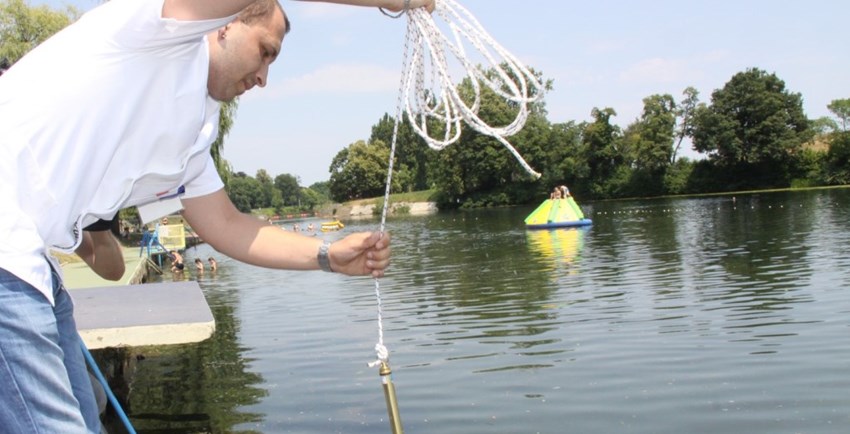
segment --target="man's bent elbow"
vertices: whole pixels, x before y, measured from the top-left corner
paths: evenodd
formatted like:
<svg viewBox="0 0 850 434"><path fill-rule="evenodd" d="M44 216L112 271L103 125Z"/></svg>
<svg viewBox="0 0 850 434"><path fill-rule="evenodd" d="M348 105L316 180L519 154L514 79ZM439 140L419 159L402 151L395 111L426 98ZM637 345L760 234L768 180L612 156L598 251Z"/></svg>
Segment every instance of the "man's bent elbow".
<svg viewBox="0 0 850 434"><path fill-rule="evenodd" d="M121 279L125 272L125 267L123 263L118 266L109 267L108 269L104 270L100 270L98 273L101 277L107 280L113 281L117 281Z"/></svg>

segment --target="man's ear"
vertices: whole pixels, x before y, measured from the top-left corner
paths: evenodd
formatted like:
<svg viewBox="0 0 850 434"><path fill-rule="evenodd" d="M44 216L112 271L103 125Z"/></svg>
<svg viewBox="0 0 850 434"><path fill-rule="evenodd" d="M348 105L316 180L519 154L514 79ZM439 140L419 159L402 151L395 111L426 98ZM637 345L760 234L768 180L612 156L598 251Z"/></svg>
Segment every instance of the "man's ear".
<svg viewBox="0 0 850 434"><path fill-rule="evenodd" d="M221 28L218 32L218 37L221 41L222 40L226 38L227 31L231 28L232 23L228 23L228 24Z"/></svg>

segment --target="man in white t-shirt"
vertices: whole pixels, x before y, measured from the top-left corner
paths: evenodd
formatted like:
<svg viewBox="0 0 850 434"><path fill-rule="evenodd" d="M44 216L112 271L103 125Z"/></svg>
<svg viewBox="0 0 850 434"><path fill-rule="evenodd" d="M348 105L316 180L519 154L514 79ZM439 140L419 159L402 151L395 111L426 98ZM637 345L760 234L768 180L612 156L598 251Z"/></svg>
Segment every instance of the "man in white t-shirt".
<svg viewBox="0 0 850 434"><path fill-rule="evenodd" d="M208 151L218 132L219 101L228 101L256 86L265 86L270 64L276 59L290 23L277 0L113 0L96 8L25 56L0 76L0 298L0 414L0 427L7 432L98 432L99 422L73 319L73 308L55 264L50 264L48 250L75 251L98 273L112 279L124 272L114 237L99 228L122 208L137 206L146 223L182 209L185 220L213 248L237 260L271 268L333 271L351 275L382 276L389 262L389 236L378 233L355 233L332 244L279 229L237 211L226 194ZM433 9L433 0L322 0L327 2L382 7L395 11L424 6Z"/></svg>

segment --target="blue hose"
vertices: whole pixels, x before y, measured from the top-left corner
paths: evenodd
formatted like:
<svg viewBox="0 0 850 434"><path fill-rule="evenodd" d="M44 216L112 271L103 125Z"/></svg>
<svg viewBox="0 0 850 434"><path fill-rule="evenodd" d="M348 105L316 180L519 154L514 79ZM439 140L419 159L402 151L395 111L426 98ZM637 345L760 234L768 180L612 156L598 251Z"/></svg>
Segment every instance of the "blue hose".
<svg viewBox="0 0 850 434"><path fill-rule="evenodd" d="M80 338L80 346L84 356L91 369L102 386L110 402L127 430L131 434L137 434L131 423L117 399L111 390L106 380L102 374L90 352L87 348L84 342Z"/></svg>

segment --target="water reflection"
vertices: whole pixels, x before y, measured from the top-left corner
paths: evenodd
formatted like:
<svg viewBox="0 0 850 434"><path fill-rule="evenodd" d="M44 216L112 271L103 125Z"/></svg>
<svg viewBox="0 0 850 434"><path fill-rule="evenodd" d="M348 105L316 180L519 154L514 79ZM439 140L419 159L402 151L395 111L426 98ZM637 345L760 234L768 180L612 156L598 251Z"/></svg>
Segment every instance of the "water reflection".
<svg viewBox="0 0 850 434"><path fill-rule="evenodd" d="M584 230L526 231L522 222L530 209L502 209L391 219L394 242L393 270L381 281L386 339L390 349L402 418L407 432L517 433L522 432L680 432L707 433L844 432L850 424L847 371L850 299L850 190L823 191L667 200L604 202L586 208L595 225ZM145 408L133 402L133 413L157 415L154 430L227 432L242 429L266 432L386 432L386 410L376 374L364 366L372 357L376 325L373 281L318 273L284 273L231 264L200 280L209 299L224 322L220 344L185 360L175 356L150 376ZM375 222L346 222L346 231L375 228ZM210 420L174 422L179 416ZM193 380L171 378L195 372ZM165 399L178 402L171 412Z"/></svg>
<svg viewBox="0 0 850 434"><path fill-rule="evenodd" d="M579 255L583 246L583 237L590 228L583 227L581 228L568 228L541 230L527 230L526 234L530 250L541 257L541 266L547 271L553 271L564 268L570 273L576 273L578 269L569 266Z"/></svg>
<svg viewBox="0 0 850 434"><path fill-rule="evenodd" d="M795 305L812 301L811 294L805 290L805 284L811 273L811 264L805 259L811 248L804 241L805 235L812 232L812 216L819 211L811 203L811 195L795 195L792 200L785 194L749 195L731 200L727 197L713 200L710 206L702 206L704 224L696 230L679 232L686 243L683 248L693 245L701 252L702 259L694 284L699 291L706 309L725 312L724 332L734 341L757 342L760 346L752 348L752 353L773 353L776 349L765 349L773 344L764 341L780 336L784 337L797 335L792 324L801 322L790 309Z"/></svg>
<svg viewBox="0 0 850 434"><path fill-rule="evenodd" d="M245 407L255 404L268 394L262 386L263 376L248 370L251 360L243 355L247 349L239 341L241 319L238 317L239 295L226 264L223 269L202 274L186 271L175 274L173 280L196 279L201 281L216 323L216 330L211 338L198 344L133 349L131 353L132 375L130 382L129 404L126 409L137 431L148 433L231 432L236 425L262 421L263 413L244 411ZM197 249L190 249L186 256L189 261ZM167 271L163 278L171 279Z"/></svg>
<svg viewBox="0 0 850 434"><path fill-rule="evenodd" d="M427 220L395 222L404 225L405 230L394 234L398 246L416 246L412 249L397 249L393 260L396 267L406 272L393 275L386 292L404 307L400 315L412 321L396 318L405 326L431 337L417 340L413 345L427 348L448 346L457 347L443 360L417 360L413 365L420 367L441 365L445 362L475 365L474 373L480 373L522 369L534 369L552 366L552 361L532 361L535 355L547 354L553 357L564 352L559 339L548 335L558 326L558 311L551 308L552 297L558 290L558 278L547 271L540 270L540 261L532 259L527 252L534 249L526 239L524 226L517 225L512 212L501 210L488 213L471 212L437 216ZM572 251L563 251L566 256L578 254L574 247L568 243L579 241L574 235L554 238ZM563 261L565 257L549 257L549 269ZM509 354L531 356L527 359L501 356ZM548 251L555 249L550 243Z"/></svg>

